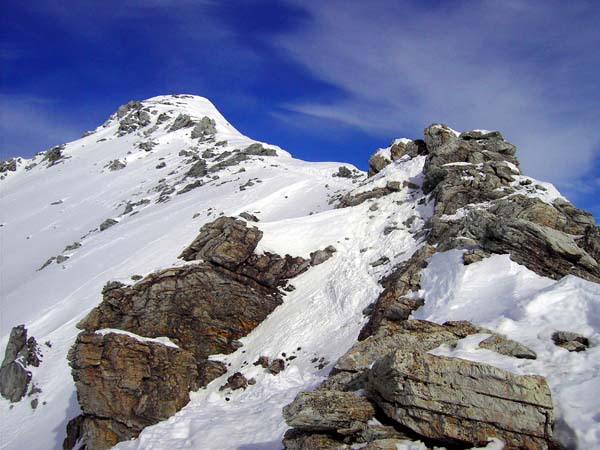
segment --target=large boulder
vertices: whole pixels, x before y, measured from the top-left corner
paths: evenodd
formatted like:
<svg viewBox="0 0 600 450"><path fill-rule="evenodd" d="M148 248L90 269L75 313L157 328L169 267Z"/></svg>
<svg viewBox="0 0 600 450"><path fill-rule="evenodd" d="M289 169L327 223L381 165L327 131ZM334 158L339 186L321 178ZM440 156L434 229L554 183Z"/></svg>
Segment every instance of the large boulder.
<svg viewBox="0 0 600 450"><path fill-rule="evenodd" d="M189 402L189 391L197 387L197 370L194 355L188 351L154 342L144 342L126 335L111 333L105 335L81 332L69 354L69 360L77 389L79 403L84 415L83 431L87 448L91 450L110 448L119 441L136 436L145 427L168 418Z"/></svg>
<svg viewBox="0 0 600 450"><path fill-rule="evenodd" d="M6 349L5 354L0 370L0 395L12 402L17 402L25 396L32 377L31 371L27 369L29 366L38 367L41 361L41 354L34 336L27 338L27 331L24 325L18 325L12 329Z"/></svg>
<svg viewBox="0 0 600 450"><path fill-rule="evenodd" d="M552 441L553 407L550 390L544 378L537 376L518 376L489 365L417 352L397 351L377 361L369 373L368 387L375 400L389 418L423 436L443 442L482 445L491 437L496 437L504 441L507 447L534 450L547 449Z"/></svg>

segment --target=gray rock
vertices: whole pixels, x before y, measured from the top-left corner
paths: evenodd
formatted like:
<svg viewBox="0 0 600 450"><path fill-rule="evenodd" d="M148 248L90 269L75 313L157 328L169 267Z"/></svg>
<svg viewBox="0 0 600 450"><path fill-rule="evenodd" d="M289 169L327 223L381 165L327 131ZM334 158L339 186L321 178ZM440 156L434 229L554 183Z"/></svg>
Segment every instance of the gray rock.
<svg viewBox="0 0 600 450"><path fill-rule="evenodd" d="M380 152L378 151L371 156L368 161L369 167L368 172L368 176L372 176L376 174L382 170L388 165L393 162Z"/></svg>
<svg viewBox="0 0 600 450"><path fill-rule="evenodd" d="M48 162L47 167L53 166L57 164L65 159L63 151L67 145L63 144L59 145L53 147L45 152L43 157L42 162Z"/></svg>
<svg viewBox="0 0 600 450"><path fill-rule="evenodd" d="M494 333L493 335L480 342L479 347L490 350L500 354L521 359L536 359L537 357L535 352L523 345L513 340L508 339L503 336Z"/></svg>
<svg viewBox="0 0 600 450"><path fill-rule="evenodd" d="M117 224L119 222L118 221L111 218L109 218L100 224L99 229L101 232Z"/></svg>
<svg viewBox="0 0 600 450"><path fill-rule="evenodd" d="M259 222L259 221L258 217L247 212L243 212L239 214L240 217L248 221L255 222Z"/></svg>
<svg viewBox="0 0 600 450"><path fill-rule="evenodd" d="M518 376L491 366L459 359L431 355L419 352L407 352L400 350L377 361L369 373L368 389L375 395L375 399L386 415L401 425L407 427L420 435L443 442L458 442L470 445L478 445L485 442L490 435L502 439L508 448L535 449L548 449L552 440L553 406L549 387L541 376Z"/></svg>
<svg viewBox="0 0 600 450"><path fill-rule="evenodd" d="M206 175L207 173L207 166L206 161L202 160L199 160L193 164L190 168L186 174L187 177L200 178Z"/></svg>
<svg viewBox="0 0 600 450"><path fill-rule="evenodd" d="M584 351L590 346L589 339L582 335L573 332L563 331L557 331L552 334L552 339L555 344L556 345L564 348L571 352L579 352Z"/></svg>
<svg viewBox="0 0 600 450"><path fill-rule="evenodd" d="M407 142L400 140L400 141L393 143L391 147L391 156L393 161L398 160L407 155L411 158L421 155L427 154L427 148L425 142L422 140L411 140Z"/></svg>
<svg viewBox="0 0 600 450"><path fill-rule="evenodd" d="M0 367L0 395L12 402L17 402L22 399L25 395L31 379L31 372L26 368L30 366L37 367L41 364L41 355L36 341L34 337L27 337L27 331L24 325L14 326L11 332L2 364Z"/></svg>
<svg viewBox="0 0 600 450"><path fill-rule="evenodd" d="M131 102L126 105L124 116L120 116L117 110L117 115L119 118L119 125L117 133L120 136L134 132L141 128L148 126L151 122L151 117L149 113L142 109L142 104L138 102L134 103Z"/></svg>
<svg viewBox="0 0 600 450"><path fill-rule="evenodd" d="M375 188L371 190L362 192L355 194L349 193L343 196L340 200L337 208L342 208L356 206L368 200L380 198L390 194L394 192L386 187L384 188Z"/></svg>
<svg viewBox="0 0 600 450"><path fill-rule="evenodd" d="M17 168L17 159L15 158L10 158L8 159L0 162L0 173L5 173L10 171L14 172Z"/></svg>
<svg viewBox="0 0 600 450"><path fill-rule="evenodd" d="M227 389L233 390L246 389L249 384L248 380L241 372L237 372L227 378L227 383L219 388L221 391Z"/></svg>
<svg viewBox="0 0 600 450"><path fill-rule="evenodd" d="M126 162L124 162L118 159L117 159L110 161L105 167L109 169L107 170L113 171L120 170L126 167Z"/></svg>
<svg viewBox="0 0 600 450"><path fill-rule="evenodd" d="M318 250L314 252L310 253L310 262L311 266L315 266L321 264L331 258L337 250L332 245L326 247L326 248L322 250Z"/></svg>
<svg viewBox="0 0 600 450"><path fill-rule="evenodd" d="M352 178L353 174L351 170L344 166L340 166L337 172L333 174L334 177L347 178Z"/></svg>
<svg viewBox="0 0 600 450"><path fill-rule="evenodd" d="M211 118L204 116L195 126L192 130L191 135L191 139L204 139L208 136L212 136L216 134L216 125L215 121Z"/></svg>
<svg viewBox="0 0 600 450"><path fill-rule="evenodd" d="M154 141L144 141L146 142L141 142L137 145L138 147L139 148L147 152L149 152L155 147L159 144L158 143Z"/></svg>
<svg viewBox="0 0 600 450"><path fill-rule="evenodd" d="M184 128L188 128L195 125L195 122L191 119L189 115L185 114L179 114L168 131L169 132L173 132Z"/></svg>
<svg viewBox="0 0 600 450"><path fill-rule="evenodd" d="M298 394L292 403L283 408L283 416L287 424L299 430L312 431L334 431L348 429L358 429L372 418L375 414L374 408L366 398L356 394L347 392L325 391L316 391L314 392L305 392Z"/></svg>
<svg viewBox="0 0 600 450"><path fill-rule="evenodd" d="M265 148L262 144L254 143L242 150L242 153L246 155L261 156L277 156L277 153L275 149Z"/></svg>

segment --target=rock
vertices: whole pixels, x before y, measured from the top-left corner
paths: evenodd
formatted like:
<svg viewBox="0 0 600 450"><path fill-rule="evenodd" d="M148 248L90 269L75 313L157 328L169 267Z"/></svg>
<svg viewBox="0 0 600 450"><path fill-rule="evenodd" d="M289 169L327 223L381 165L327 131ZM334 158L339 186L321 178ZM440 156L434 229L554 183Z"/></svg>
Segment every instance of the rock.
<svg viewBox="0 0 600 450"><path fill-rule="evenodd" d="M253 363L254 366L258 366L259 365L263 368L268 368L270 365L271 361L269 357L265 356L260 356L257 361Z"/></svg>
<svg viewBox="0 0 600 450"><path fill-rule="evenodd" d="M219 377L227 372L227 367L223 362L212 360L197 360L198 374L198 384L201 386L205 386L215 379Z"/></svg>
<svg viewBox="0 0 600 450"><path fill-rule="evenodd" d="M333 174L334 177L347 178L352 178L353 174L351 170L344 166L340 166L337 172Z"/></svg>
<svg viewBox="0 0 600 450"><path fill-rule="evenodd" d="M224 216L202 227L198 236L182 253L179 258L189 261L199 259L207 260L231 270L235 269L249 258L252 254L262 236L262 232L256 227L248 228L243 221Z"/></svg>
<svg viewBox="0 0 600 450"><path fill-rule="evenodd" d="M81 247L81 243L79 242L73 242L73 243L68 245L64 248L63 252L67 252L75 250Z"/></svg>
<svg viewBox="0 0 600 450"><path fill-rule="evenodd" d="M17 159L15 158L10 158L0 162L0 173L5 173L10 171L14 172L17 168Z"/></svg>
<svg viewBox="0 0 600 450"><path fill-rule="evenodd" d="M239 153L229 158L222 160L212 166L207 170L212 173L225 169L225 168L238 165L241 162L248 160L249 156L243 153ZM227 154L229 152L223 152L221 155ZM215 161L219 160L217 158Z"/></svg>
<svg viewBox="0 0 600 450"><path fill-rule="evenodd" d="M259 222L259 221L258 217L247 212L243 212L239 214L240 217L248 221L255 222Z"/></svg>
<svg viewBox="0 0 600 450"><path fill-rule="evenodd" d="M65 159L63 152L66 146L65 144L61 144L53 147L46 151L43 158L42 162L48 162L47 167L53 166L57 164L61 161Z"/></svg>
<svg viewBox="0 0 600 450"><path fill-rule="evenodd" d="M122 161L118 159L117 159L110 161L105 167L109 169L107 170L113 171L120 170L126 167L127 163Z"/></svg>
<svg viewBox="0 0 600 450"><path fill-rule="evenodd" d="M62 446L63 450L69 450L73 449L82 436L82 427L84 416L80 415L72 419L67 423L66 432L66 436L63 442Z"/></svg>
<svg viewBox="0 0 600 450"><path fill-rule="evenodd" d="M109 218L100 224L99 228L101 232L117 224L118 222L117 220L110 218Z"/></svg>
<svg viewBox="0 0 600 450"><path fill-rule="evenodd" d="M310 262L311 266L315 266L321 264L332 257L337 250L331 245L326 247L326 248L322 250L318 250L314 252L310 253Z"/></svg>
<svg viewBox="0 0 600 450"><path fill-rule="evenodd" d="M262 144L254 143L244 149L241 153L245 155L262 156L277 156L277 153L275 149L265 148Z"/></svg>
<svg viewBox="0 0 600 450"><path fill-rule="evenodd" d="M141 108L143 105L139 102L130 102L126 105L122 105L126 107L121 110L121 106L117 112L117 117L119 120L119 125L117 133L120 136L131 133L141 128L148 126L151 122L151 117L149 113ZM120 109L122 113L118 113Z"/></svg>
<svg viewBox="0 0 600 450"><path fill-rule="evenodd" d="M207 166L206 161L202 160L199 160L192 165L186 174L187 177L200 178L206 175L207 173Z"/></svg>
<svg viewBox="0 0 600 450"><path fill-rule="evenodd" d="M283 408L283 417L288 425L297 429L307 431L332 431L352 429L359 429L374 416L375 410L369 401L364 397L353 393L333 391L316 391L312 392L303 392L298 394L292 403Z"/></svg>
<svg viewBox="0 0 600 450"><path fill-rule="evenodd" d="M585 350L590 347L589 339L582 335L576 333L565 331L557 331L552 334L552 339L555 344L556 345L564 348L571 352L580 352Z"/></svg>
<svg viewBox="0 0 600 450"><path fill-rule="evenodd" d="M249 384L247 379L241 372L237 372L227 378L227 383L219 388L221 391L227 389L233 390L246 389Z"/></svg>
<svg viewBox="0 0 600 450"><path fill-rule="evenodd" d="M398 160L407 155L411 158L421 155L427 154L427 148L425 142L422 140L415 140L401 139L396 141L391 145L390 152L392 160L394 161Z"/></svg>
<svg viewBox="0 0 600 450"><path fill-rule="evenodd" d="M204 116L195 126L192 130L191 135L191 139L204 139L209 136L216 135L216 125L215 121L211 118Z"/></svg>
<svg viewBox="0 0 600 450"><path fill-rule="evenodd" d="M397 192L402 190L402 186L400 182L398 181L387 181L386 186L387 189L391 191Z"/></svg>
<svg viewBox="0 0 600 450"><path fill-rule="evenodd" d="M508 339L498 334L491 334L493 335L480 342L479 347L490 350L500 354L521 359L536 359L537 357L535 352L521 344L513 340Z"/></svg>
<svg viewBox="0 0 600 450"><path fill-rule="evenodd" d="M268 370L272 375L276 375L278 374L285 369L285 363L283 359L276 359L272 361L271 361L268 366Z"/></svg>
<svg viewBox="0 0 600 450"><path fill-rule="evenodd" d="M491 366L459 359L432 355L419 352L407 352L400 350L377 361L369 373L368 388L385 414L399 424L407 427L422 436L444 442L478 446L485 443L489 437L497 437L506 443L507 448L538 449L548 449L552 439L553 407L551 393L545 380L538 376L517 376Z"/></svg>
<svg viewBox="0 0 600 450"><path fill-rule="evenodd" d="M483 260L490 256L489 254L481 249L475 249L467 251L463 254L463 265L469 265Z"/></svg>
<svg viewBox="0 0 600 450"><path fill-rule="evenodd" d="M109 448L117 442L134 437L145 427L170 417L189 402L189 391L197 387L197 373L194 355L186 350L170 347L154 342L143 342L126 335L110 333L103 336L95 333L81 333L69 353L69 360L77 389L79 403L84 415L82 427L86 447L90 449ZM92 432L86 428L96 429L98 419L103 423L102 429L109 429L111 437L107 438L104 432L100 433Z"/></svg>
<svg viewBox="0 0 600 450"><path fill-rule="evenodd" d="M343 196L340 200L336 208L342 208L356 206L368 200L380 198L394 192L386 187L383 188L375 188L371 190L361 192L354 194L351 192Z"/></svg>
<svg viewBox="0 0 600 450"><path fill-rule="evenodd" d="M179 114L174 121L172 125L169 129L168 132L172 132L177 131L184 128L188 128L195 125L195 122L191 119L189 115L185 114Z"/></svg>
<svg viewBox="0 0 600 450"><path fill-rule="evenodd" d="M161 169L166 167L166 163L167 162L163 161L161 162L155 166L155 169Z"/></svg>
<svg viewBox="0 0 600 450"><path fill-rule="evenodd" d="M283 445L285 450L337 450L347 448L343 443L344 442L333 437L327 434L313 434L294 429L289 429L285 434L283 440Z"/></svg>
<svg viewBox="0 0 600 450"><path fill-rule="evenodd" d="M147 152L149 152L155 147L159 144L158 143L154 141L144 141L146 142L141 142L137 144L138 148Z"/></svg>
<svg viewBox="0 0 600 450"><path fill-rule="evenodd" d="M370 157L368 161L369 166L368 173L369 176L372 176L379 172L388 165L392 163L392 162L380 149Z"/></svg>
<svg viewBox="0 0 600 450"><path fill-rule="evenodd" d="M57 264L61 264L67 261L70 257L65 255L58 255L56 258L56 262Z"/></svg>
<svg viewBox="0 0 600 450"><path fill-rule="evenodd" d="M196 188L203 186L205 183L201 180L196 180L195 182L189 183L182 188L181 190L177 191L177 195L185 194L186 193Z"/></svg>
<svg viewBox="0 0 600 450"><path fill-rule="evenodd" d="M0 395L12 402L17 402L23 398L27 392L27 389L31 380L31 372L26 368L30 366L39 367L41 360L41 353L34 337L27 337L27 331L24 325L18 325L12 329L5 352L5 355L0 370Z"/></svg>

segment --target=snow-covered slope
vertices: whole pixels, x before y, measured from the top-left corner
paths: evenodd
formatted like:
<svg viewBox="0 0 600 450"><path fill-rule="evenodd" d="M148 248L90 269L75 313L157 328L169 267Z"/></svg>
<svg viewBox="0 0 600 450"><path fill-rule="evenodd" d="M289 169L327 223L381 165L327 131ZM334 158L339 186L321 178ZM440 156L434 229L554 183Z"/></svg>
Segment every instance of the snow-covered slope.
<svg viewBox="0 0 600 450"><path fill-rule="evenodd" d="M101 301L101 288L112 279L131 284L131 277L186 263L176 258L195 237L200 227L221 215L234 216L246 211L261 219L255 225L265 233L256 251L308 257L311 252L332 244L337 250L333 258L291 280L295 288L266 320L242 340L243 346L233 354L214 357L228 364L228 373L192 395L190 403L170 419L145 429L137 439L116 445L120 449L279 449L286 426L280 410L300 392L321 383L337 359L350 348L367 320L362 311L383 291L379 280L401 262L408 260L424 242L423 225L434 212L420 189L395 189L385 196L350 207L334 209L340 197L351 192L356 195L395 184L422 185L425 156L397 160L370 178L346 164L303 162L276 146L262 143L262 149L274 150L231 161L256 142L238 133L207 99L193 96L161 96L122 108L92 133L59 149L60 158L47 158L52 151L22 161L1 180L1 350L6 346L11 327L23 323L42 346L43 359L39 368L33 368L33 382L42 391L13 405L1 398L2 449L60 449L68 420L80 413L66 355L79 331L74 325ZM457 310L466 312L456 319L471 320L509 334L514 332L544 357L534 363L510 369L546 375L562 404L558 409L560 420L578 437L581 450L600 445L600 424L589 394L600 392L597 346L580 356L543 344L562 311L552 300L566 291L578 308L571 309L563 328L584 333L597 343L600 339L600 293L596 284L573 277L557 283L503 259L486 260L457 271L456 250L436 255L424 277L426 305L416 315L438 322L453 319ZM279 355L295 356L277 377L251 364L261 355ZM226 394L218 390L229 374L241 370L257 383L245 390ZM486 297L496 297L492 307L474 294L492 273L497 281L487 288ZM192 138L195 124L207 117L208 132ZM504 359L485 354L486 361L507 366ZM351 177L337 176L340 165L353 170ZM577 369L574 375L564 375L563 362ZM188 172L194 167L203 173L198 177ZM29 405L32 398L39 400L36 410ZM196 164L206 160L206 173Z"/></svg>

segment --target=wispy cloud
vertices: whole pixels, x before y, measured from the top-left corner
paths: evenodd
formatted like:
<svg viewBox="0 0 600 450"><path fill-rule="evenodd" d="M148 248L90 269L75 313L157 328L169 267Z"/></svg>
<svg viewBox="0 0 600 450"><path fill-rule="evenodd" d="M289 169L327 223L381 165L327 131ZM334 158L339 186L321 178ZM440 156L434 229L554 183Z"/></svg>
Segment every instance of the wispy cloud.
<svg viewBox="0 0 600 450"><path fill-rule="evenodd" d="M65 116L54 114L56 103L53 99L7 95L0 95L0 159L4 159L10 156L21 155L31 155L35 152L46 149L49 145L62 143L79 137L82 131L77 124L77 120L70 122Z"/></svg>
<svg viewBox="0 0 600 450"><path fill-rule="evenodd" d="M375 133L405 133L417 137L424 126L440 120L458 129L486 128L498 129L519 147L519 158L529 174L561 183L583 176L600 152L600 110L600 77L596 76L600 68L600 34L596 31L600 18L600 9L592 2L578 2L574 5L561 2L497 1L475 1L430 3L385 1L359 2L333 1L325 2L293 0L293 4L305 6L312 18L304 28L281 36L277 44L316 77L341 89L344 94L335 100L294 103L286 106L293 111L350 124Z"/></svg>

